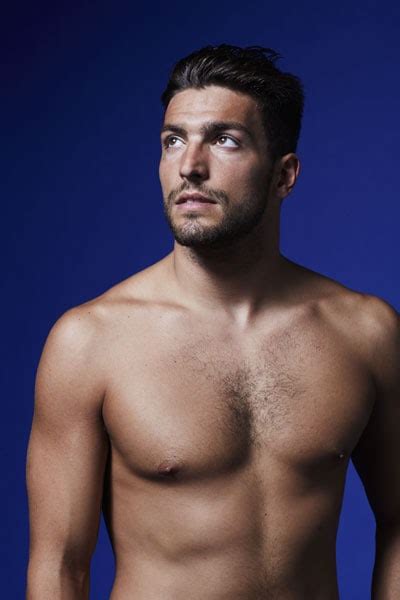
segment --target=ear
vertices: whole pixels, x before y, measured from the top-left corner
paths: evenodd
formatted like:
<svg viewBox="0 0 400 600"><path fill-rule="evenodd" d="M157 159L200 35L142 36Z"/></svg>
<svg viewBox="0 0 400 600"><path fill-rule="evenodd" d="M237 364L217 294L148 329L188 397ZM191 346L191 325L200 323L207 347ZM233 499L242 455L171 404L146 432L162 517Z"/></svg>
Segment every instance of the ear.
<svg viewBox="0 0 400 600"><path fill-rule="evenodd" d="M277 162L275 166L276 182L276 194L282 201L291 191L295 184L300 171L300 162L296 154L290 153L281 157Z"/></svg>

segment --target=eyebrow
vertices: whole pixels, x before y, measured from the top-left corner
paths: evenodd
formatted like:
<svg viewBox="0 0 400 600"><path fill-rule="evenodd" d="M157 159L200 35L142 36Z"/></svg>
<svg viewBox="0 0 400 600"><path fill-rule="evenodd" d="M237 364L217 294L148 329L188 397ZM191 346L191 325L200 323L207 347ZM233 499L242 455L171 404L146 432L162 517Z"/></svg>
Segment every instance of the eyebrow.
<svg viewBox="0 0 400 600"><path fill-rule="evenodd" d="M216 133L220 131L224 131L229 129L237 130L242 132L252 139L253 139L253 135L251 131L244 125L240 122L236 121L206 121L200 128L200 133L206 136L212 133ZM183 126L179 124L165 123L161 129L161 133L166 131L170 131L176 133L180 135L185 135L187 132Z"/></svg>

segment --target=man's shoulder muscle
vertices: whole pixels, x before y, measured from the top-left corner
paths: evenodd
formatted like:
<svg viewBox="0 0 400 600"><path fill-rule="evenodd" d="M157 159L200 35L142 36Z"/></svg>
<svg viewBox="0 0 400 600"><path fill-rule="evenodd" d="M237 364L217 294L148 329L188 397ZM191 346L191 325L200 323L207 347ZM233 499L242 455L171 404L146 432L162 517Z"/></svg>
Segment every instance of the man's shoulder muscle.
<svg viewBox="0 0 400 600"><path fill-rule="evenodd" d="M103 336L104 322L103 310L98 300L94 300L69 309L60 316L50 329L42 351L36 375L35 388L35 402L36 412L47 409L51 406L60 410L68 404L74 404L76 409L84 403L92 406L94 410L99 411L105 384L103 377L101 354L101 341Z"/></svg>
<svg viewBox="0 0 400 600"><path fill-rule="evenodd" d="M400 353L400 315L391 304L376 296L369 295L365 297L365 307L363 318L365 325L365 343L368 347L371 363L371 369L378 386L383 386L390 385L390 381L399 380Z"/></svg>
<svg viewBox="0 0 400 600"><path fill-rule="evenodd" d="M385 360L390 356L394 356L399 347L400 337L400 327L399 314L391 304L378 296L353 290L337 282L332 282L331 291L320 303L324 316L353 348L356 352L373 370L382 368Z"/></svg>
<svg viewBox="0 0 400 600"><path fill-rule="evenodd" d="M113 319L117 319L125 308L139 307L147 302L156 301L156 297L153 298L153 288L157 287L159 277L157 275L158 267L162 261L159 261L113 285L97 296L79 305L72 307L61 316L52 328L61 338L64 334L66 338L72 337L86 336L99 338L107 333L108 327L113 326Z"/></svg>
<svg viewBox="0 0 400 600"><path fill-rule="evenodd" d="M112 342L125 328L127 315L130 319L129 324L134 326L135 320L139 326L143 315L143 310L159 303L157 297L151 288L156 286L156 278L150 273L152 266L133 275L109 288L101 294L81 304L71 307L62 314L51 327L45 343L39 366L39 374L46 369L47 363L51 363L51 369L58 365L57 372L61 377L65 371L61 367L66 363L75 366L75 372L81 372L83 376L90 377L94 374L100 376L102 362L107 364L108 356Z"/></svg>

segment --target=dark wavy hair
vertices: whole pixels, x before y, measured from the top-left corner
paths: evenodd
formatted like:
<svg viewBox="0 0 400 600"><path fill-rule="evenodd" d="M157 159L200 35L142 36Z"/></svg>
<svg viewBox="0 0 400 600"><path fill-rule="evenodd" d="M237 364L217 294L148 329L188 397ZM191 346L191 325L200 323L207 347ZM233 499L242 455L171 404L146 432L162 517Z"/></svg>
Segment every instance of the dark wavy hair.
<svg viewBox="0 0 400 600"><path fill-rule="evenodd" d="M161 101L164 108L164 114L171 99L179 92L189 88L203 88L209 85L218 85L250 95L255 99L261 112L264 129L267 137L269 151L273 160L290 152L296 151L301 125L304 102L303 84L298 77L281 71L275 65L275 61L282 57L272 49L259 46L242 47L225 44L214 46L209 45L193 52L177 62L171 71L167 85L161 96Z"/></svg>

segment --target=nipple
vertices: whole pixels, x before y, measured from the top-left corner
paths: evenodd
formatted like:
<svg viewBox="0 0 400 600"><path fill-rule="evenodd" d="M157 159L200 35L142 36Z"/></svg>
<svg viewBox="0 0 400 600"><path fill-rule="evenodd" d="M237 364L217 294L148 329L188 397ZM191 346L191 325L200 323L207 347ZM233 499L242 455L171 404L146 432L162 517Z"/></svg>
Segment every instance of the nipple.
<svg viewBox="0 0 400 600"><path fill-rule="evenodd" d="M168 476L172 477L174 476L179 472L181 465L176 462L177 461L169 460L165 460L159 464L157 470L158 474L162 475L163 476Z"/></svg>

